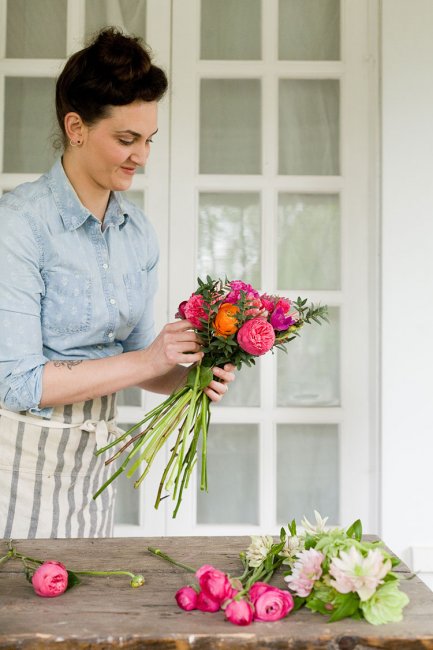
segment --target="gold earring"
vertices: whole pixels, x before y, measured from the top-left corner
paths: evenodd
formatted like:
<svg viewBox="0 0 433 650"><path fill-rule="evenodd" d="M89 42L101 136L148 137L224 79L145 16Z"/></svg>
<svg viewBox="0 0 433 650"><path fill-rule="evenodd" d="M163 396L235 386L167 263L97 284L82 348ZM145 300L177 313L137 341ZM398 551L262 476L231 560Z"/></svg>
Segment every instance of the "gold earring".
<svg viewBox="0 0 433 650"><path fill-rule="evenodd" d="M71 140L69 141L71 146L73 147L80 146L82 141L78 140L75 142L74 142Z"/></svg>

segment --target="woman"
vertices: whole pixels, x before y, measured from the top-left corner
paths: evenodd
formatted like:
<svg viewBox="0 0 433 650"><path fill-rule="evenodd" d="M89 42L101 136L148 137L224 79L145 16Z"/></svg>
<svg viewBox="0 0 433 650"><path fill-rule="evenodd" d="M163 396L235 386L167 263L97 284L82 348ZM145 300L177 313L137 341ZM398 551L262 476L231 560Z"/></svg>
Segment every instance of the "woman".
<svg viewBox="0 0 433 650"><path fill-rule="evenodd" d="M156 286L158 249L154 231L145 216L120 193L130 187L134 173L147 162L151 141L157 130L157 103L167 88L166 74L153 64L141 41L110 28L103 30L89 46L73 55L67 62L56 85L56 110L65 152L46 175L5 195L0 202L0 322L1 326L0 347L0 534L4 537L50 537L99 536L112 534L114 493L111 487L94 502L91 497L113 469L104 465L105 458L94 454L115 430L116 392L131 386L168 394L186 379L186 365L202 360L200 341L187 320L167 324L155 339L152 304ZM214 369L215 378L205 390L212 401L219 401L234 377L232 365Z"/></svg>

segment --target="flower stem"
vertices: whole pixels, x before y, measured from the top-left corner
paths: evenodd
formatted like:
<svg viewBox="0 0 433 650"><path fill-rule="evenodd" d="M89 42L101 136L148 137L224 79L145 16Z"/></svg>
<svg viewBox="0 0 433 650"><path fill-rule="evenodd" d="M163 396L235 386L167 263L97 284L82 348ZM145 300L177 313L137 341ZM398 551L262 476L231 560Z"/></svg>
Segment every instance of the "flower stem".
<svg viewBox="0 0 433 650"><path fill-rule="evenodd" d="M12 558L13 554L10 550L6 555L1 558L0 559L0 567L3 563L4 565L8 560Z"/></svg>
<svg viewBox="0 0 433 650"><path fill-rule="evenodd" d="M174 495L175 499L178 488L184 459L186 450L186 440L190 431L193 418L195 404L198 396L200 375L200 364L198 364L195 370L194 386L191 393L187 419L185 425L185 434L183 438L178 459L178 472L176 477Z"/></svg>
<svg viewBox="0 0 433 650"><path fill-rule="evenodd" d="M178 562L168 555L159 549L152 547L148 547L148 551L170 563L191 573L195 573L196 571L195 569L188 565Z"/></svg>
<svg viewBox="0 0 433 650"><path fill-rule="evenodd" d="M120 570L100 571L78 571L71 569L69 570L78 575L93 575L98 576L121 575L126 575L134 579L135 574L131 572L127 571Z"/></svg>

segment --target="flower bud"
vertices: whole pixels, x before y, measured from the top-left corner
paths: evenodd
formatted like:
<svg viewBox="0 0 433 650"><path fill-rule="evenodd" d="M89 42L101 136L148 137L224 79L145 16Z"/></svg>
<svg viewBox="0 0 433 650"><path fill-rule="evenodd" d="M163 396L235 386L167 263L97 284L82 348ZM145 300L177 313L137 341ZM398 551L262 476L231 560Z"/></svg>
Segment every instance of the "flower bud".
<svg viewBox="0 0 433 650"><path fill-rule="evenodd" d="M145 583L145 579L143 575L139 574L137 574L131 579L130 583L131 587L135 588L140 587Z"/></svg>

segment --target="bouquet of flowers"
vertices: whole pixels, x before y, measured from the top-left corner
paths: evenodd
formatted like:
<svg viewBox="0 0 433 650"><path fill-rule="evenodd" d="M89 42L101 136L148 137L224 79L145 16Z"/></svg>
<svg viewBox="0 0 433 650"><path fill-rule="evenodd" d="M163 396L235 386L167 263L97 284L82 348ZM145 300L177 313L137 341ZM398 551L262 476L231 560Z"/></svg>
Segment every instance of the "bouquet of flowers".
<svg viewBox="0 0 433 650"><path fill-rule="evenodd" d="M164 496L163 491L171 492L176 505L172 514L175 518L181 503L183 490L187 487L197 459L197 450L201 436L201 473L200 488L207 491L206 443L210 419L209 399L203 391L212 379L212 367L232 363L239 369L245 364L249 366L255 363L256 358L275 348L285 350L285 346L297 337L305 323L327 321L327 306L306 305L307 301L300 298L293 302L284 297L264 294L260 295L252 286L241 281L214 280L208 276L205 282L198 278L198 289L188 299L180 304L176 316L190 321L203 342L204 357L200 365L193 365L188 374L186 384L173 393L161 404L146 414L143 419L109 444L95 452L100 454L126 440L119 450L106 463L112 462L125 453L124 459L120 466L96 493L94 499L120 474L128 468L127 476L131 477L145 462L147 466L133 485L138 487L149 471L155 457L173 433L177 431L168 462L162 475L155 503L156 509Z"/></svg>
<svg viewBox="0 0 433 650"><path fill-rule="evenodd" d="M362 525L359 519L346 530L339 528L325 529L326 520L315 511L316 522L313 526L305 517L302 521L303 531L298 533L295 520L281 529L279 542L275 542L272 536L252 536L250 546L239 555L244 569L242 575L235 578L209 565L204 565L197 570L175 561L159 549L149 548L152 553L190 572L195 573L198 584L184 586L176 592L175 597L179 607L188 611L196 609L207 612L225 611L225 618L236 625L247 625L254 621L276 621L303 606L329 617L329 623L348 617L364 620L374 625L402 621L402 611L409 601L407 595L399 590L399 577L392 569L399 563L399 559L387 552L380 541L367 541L362 539ZM281 568L289 589L283 589L267 584L275 572Z"/></svg>

